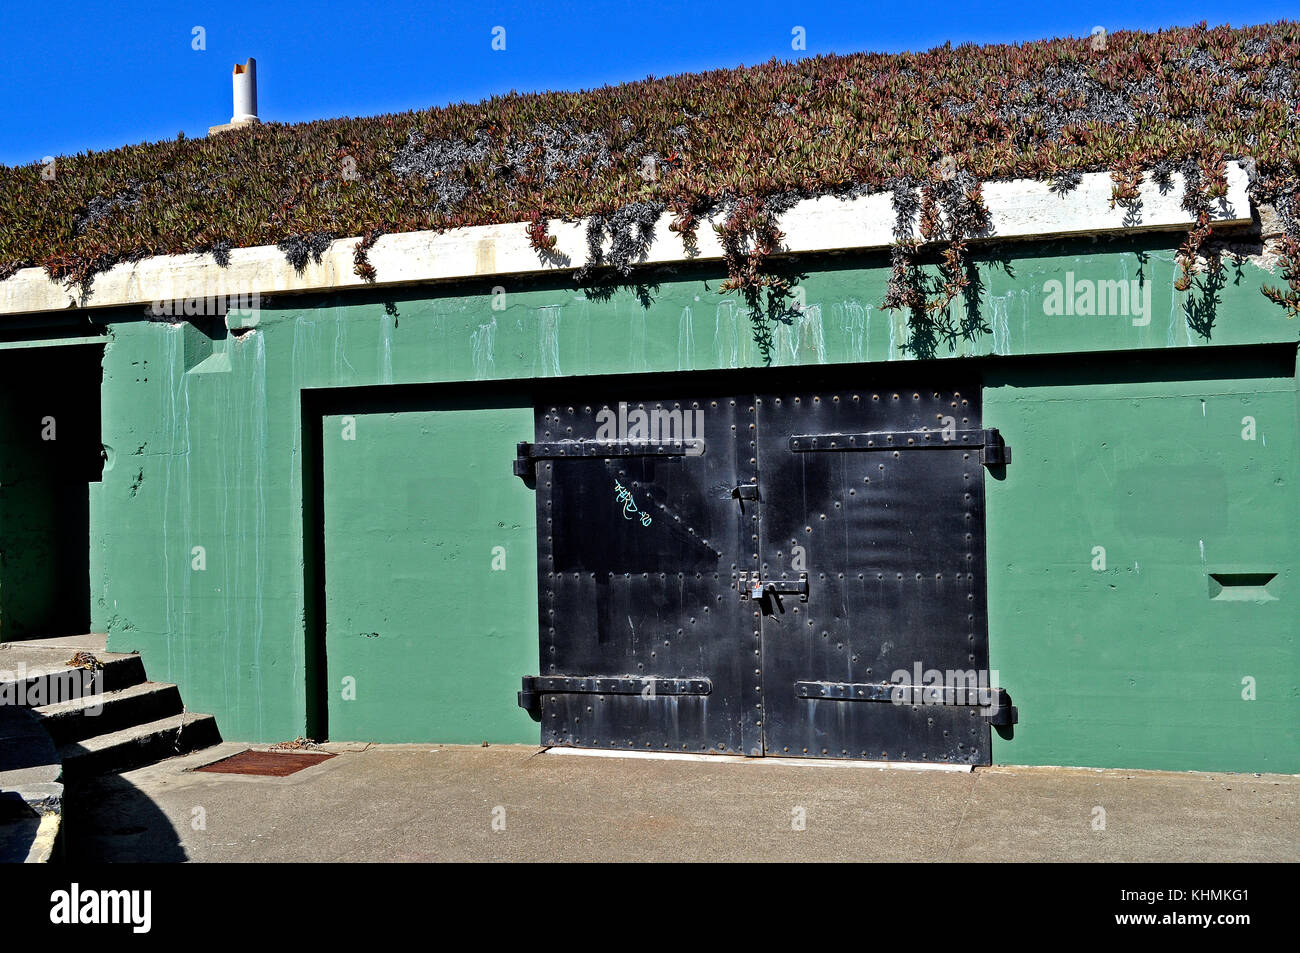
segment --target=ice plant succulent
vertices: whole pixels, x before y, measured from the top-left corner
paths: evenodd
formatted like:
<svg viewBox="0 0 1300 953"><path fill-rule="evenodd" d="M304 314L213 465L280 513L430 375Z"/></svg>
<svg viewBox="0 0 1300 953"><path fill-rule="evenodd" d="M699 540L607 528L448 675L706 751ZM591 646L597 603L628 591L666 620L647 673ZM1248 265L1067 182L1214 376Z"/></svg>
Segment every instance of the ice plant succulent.
<svg viewBox="0 0 1300 953"><path fill-rule="evenodd" d="M943 47L920 53L825 56L643 81L585 91L503 95L481 102L371 118L250 126L203 139L179 139L59 158L52 164L0 168L0 281L31 265L87 293L95 274L117 263L162 254L205 252L223 262L233 247L275 244L300 268L334 236L363 236L355 264L359 276L377 280L366 254L378 234L519 221L539 255L555 254L545 218L590 219L592 255L579 277L625 276L644 253L650 210L666 210L689 255L703 217L720 209L729 287L744 297L758 324L782 317L787 283L770 259L780 251L779 209L793 198L890 192L907 206L918 231L898 236L886 306L907 308L915 330L944 337L962 329L951 302L974 293L968 241L980 235L980 182L1035 177L1068 194L1084 171L1112 171L1115 203L1137 216L1137 185L1146 177L1187 176L1184 204L1196 220L1179 253L1179 287L1190 289L1211 233L1209 211L1224 187L1224 162L1241 159L1253 168L1252 197L1275 208L1287 231L1279 250L1286 288L1264 292L1294 314L1300 299L1295 200L1300 184L1300 23L1282 22L1236 29L1197 27L1109 34L1099 49L1086 36L1007 45Z"/></svg>

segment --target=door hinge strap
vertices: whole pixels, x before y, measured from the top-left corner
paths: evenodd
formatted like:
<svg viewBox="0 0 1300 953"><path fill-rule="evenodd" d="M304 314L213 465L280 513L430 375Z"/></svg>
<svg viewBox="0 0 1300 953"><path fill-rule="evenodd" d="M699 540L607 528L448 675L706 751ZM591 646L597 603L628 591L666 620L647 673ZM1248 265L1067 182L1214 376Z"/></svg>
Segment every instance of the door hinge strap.
<svg viewBox="0 0 1300 953"><path fill-rule="evenodd" d="M533 462L543 459L600 458L640 456L658 456L667 457L698 456L704 454L705 444L703 438L691 438L678 441L657 441L643 440L621 441L597 440L579 440L544 442L518 442L513 474L526 478L533 476Z"/></svg>
<svg viewBox="0 0 1300 953"><path fill-rule="evenodd" d="M987 467L1005 466L1011 463L1012 457L1012 450L1006 444L999 430L994 428L984 430L983 464Z"/></svg>
<svg viewBox="0 0 1300 953"><path fill-rule="evenodd" d="M796 452L856 451L883 451L894 450L975 448L982 452L984 466L1002 466L1010 463L1011 453L997 429L947 431L933 430L885 432L811 434L800 434L789 437L789 450Z"/></svg>
<svg viewBox="0 0 1300 953"><path fill-rule="evenodd" d="M806 681L797 681L794 692L801 698L859 702L881 702L902 705L934 705L976 707L993 725L1009 725L1017 723L1018 711L1012 706L1009 693L1004 688L972 686L918 686L888 683L845 683Z"/></svg>
<svg viewBox="0 0 1300 953"><path fill-rule="evenodd" d="M715 686L710 679L660 679L653 677L590 675L524 675L524 691L519 693L519 708L532 710L537 706L538 696L545 694L635 694L648 698L663 696L684 696L688 694L711 694Z"/></svg>

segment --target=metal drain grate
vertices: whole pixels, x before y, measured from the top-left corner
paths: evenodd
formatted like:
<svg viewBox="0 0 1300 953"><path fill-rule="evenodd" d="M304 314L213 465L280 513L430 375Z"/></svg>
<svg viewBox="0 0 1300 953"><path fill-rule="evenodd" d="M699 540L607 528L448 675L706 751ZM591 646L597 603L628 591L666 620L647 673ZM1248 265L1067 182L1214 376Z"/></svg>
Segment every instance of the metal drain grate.
<svg viewBox="0 0 1300 953"><path fill-rule="evenodd" d="M287 776L336 756L332 754L276 752L248 750L194 770L202 772L279 777Z"/></svg>

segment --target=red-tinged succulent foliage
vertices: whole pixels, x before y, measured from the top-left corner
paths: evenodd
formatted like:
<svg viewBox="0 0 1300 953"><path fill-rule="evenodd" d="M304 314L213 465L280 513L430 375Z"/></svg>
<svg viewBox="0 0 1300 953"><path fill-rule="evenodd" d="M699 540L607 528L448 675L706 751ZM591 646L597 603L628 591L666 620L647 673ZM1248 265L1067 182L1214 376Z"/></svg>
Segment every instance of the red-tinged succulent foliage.
<svg viewBox="0 0 1300 953"><path fill-rule="evenodd" d="M1280 263L1282 267L1282 277L1287 281L1287 291L1271 286L1265 286L1262 290L1267 297L1285 309L1289 318L1300 316L1300 240L1287 236L1282 239Z"/></svg>
<svg viewBox="0 0 1300 953"><path fill-rule="evenodd" d="M781 247L774 215L794 197L890 192L917 231L899 235L886 305L908 309L915 331L945 337L963 330L949 307L955 296L974 294L967 241L980 235L983 206L977 182L1032 176L1068 193L1082 172L1112 170L1117 204L1137 216L1137 186L1146 175L1165 183L1175 171L1188 177L1183 201L1197 221L1180 250L1180 283L1190 287L1210 232L1209 213L1223 189L1224 160L1243 159L1254 167L1252 197L1276 207L1291 235L1282 262L1294 283L1300 155L1300 23L1282 22L1238 29L1198 27L1110 34L1102 51L1084 37L1006 45L943 47L920 53L825 56L643 81L585 91L503 95L482 102L379 117L251 126L203 139L166 141L56 159L54 166L0 167L0 281L22 266L42 266L53 278L88 289L96 273L119 262L159 254L207 251L220 261L231 247L276 244L297 264L317 254L328 238L521 221L539 255L555 254L543 215L601 220L587 238L600 251L584 270L623 274L649 239L643 228L650 210L668 210L688 252L702 218L720 209L730 286L746 298L757 321L779 316L790 285L767 260ZM375 280L363 241L355 264L359 276Z"/></svg>
<svg viewBox="0 0 1300 953"><path fill-rule="evenodd" d="M368 283L374 283L378 272L369 260L368 253L375 243L384 233L383 229L375 228L365 229L353 252L354 273Z"/></svg>
<svg viewBox="0 0 1300 953"><path fill-rule="evenodd" d="M540 253L547 253L554 249L557 242L556 237L548 234L548 221L538 212L532 212L527 227L527 232L531 247Z"/></svg>

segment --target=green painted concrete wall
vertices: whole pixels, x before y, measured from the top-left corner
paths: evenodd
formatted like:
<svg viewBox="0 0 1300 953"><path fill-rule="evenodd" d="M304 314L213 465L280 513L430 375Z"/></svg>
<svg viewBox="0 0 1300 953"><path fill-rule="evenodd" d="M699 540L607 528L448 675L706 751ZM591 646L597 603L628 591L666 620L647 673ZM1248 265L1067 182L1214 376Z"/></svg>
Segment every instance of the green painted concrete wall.
<svg viewBox="0 0 1300 953"><path fill-rule="evenodd" d="M520 479L502 479L502 460L512 460L516 443L534 438L532 405L499 406L451 400L436 410L324 415L322 423L328 730L330 739L393 742L430 739L446 743L512 742L537 743L538 727L513 701L523 676L537 669L537 631L520 622L537 618L535 497Z"/></svg>
<svg viewBox="0 0 1300 953"><path fill-rule="evenodd" d="M998 423L1016 455L1003 480L986 480L991 660L1023 714L1012 740L994 740L999 762L1296 772L1299 658L1296 556L1300 519L1295 379L1262 377L1148 382L1115 381L1103 372L1059 375L1056 382L1030 370L985 382L985 417ZM1224 359L1219 373L1241 373L1249 367ZM1226 589L1214 583L1213 576L1234 576Z"/></svg>
<svg viewBox="0 0 1300 953"><path fill-rule="evenodd" d="M994 751L998 761L1300 772L1295 595L1297 462L1294 373L1234 369L1232 345L1297 341L1298 326L1258 293L1266 274L1248 262L1230 273L1215 313L1187 317L1173 283L1175 237L1144 242L1016 245L1013 259L986 263L974 334L936 347L935 357L1024 356L1026 361L962 364L987 376L985 425L1003 428L1017 453L1005 483L989 483L990 622L994 664L1022 710L1023 725ZM489 284L284 299L263 310L256 329L236 337L113 313L104 361L103 440L109 449L103 483L92 487L93 617L114 650L141 649L154 677L180 682L190 709L216 712L224 736L264 742L305 732L312 601L304 583L305 526L304 473L324 468L326 615L392 585L399 555L444 524L466 527L458 560L479 559L498 531L436 507L405 528L409 488L370 512L341 489L358 480L408 487L473 478L484 500L502 501L501 523L524 520L527 504L505 458L492 470L490 443L457 462L428 456L424 418L358 420L388 433L373 459L347 459L350 448L321 444L322 460L311 460L311 396L323 388L338 396L330 413L347 414L347 389L462 381L477 396L536 378L757 367L761 360L735 298L717 293L722 274L702 267L657 274L644 307L633 288L591 300L564 281L504 284L504 301ZM535 639L534 566L511 551L503 573L473 567L462 603L485 608L439 615L435 593L401 612L395 647L380 647L392 618L371 623L359 602L339 632L380 632L372 644L339 649L346 667L401 658L425 630L436 628L438 650L494 680ZM878 310L889 271L884 255L807 259L803 313L776 331L775 365L866 363L910 360L905 319ZM513 688L459 727L434 712L422 689L455 680L427 667L392 670L384 704L356 722L356 730L427 742L443 727L475 740L519 740ZM1149 316L1054 316L1043 313L1046 281L1132 279L1141 274L1153 291ZM1243 565L1279 573L1275 604L1210 600L1206 573ZM1128 384L1105 377L1110 360L1186 350L1229 368L1178 381L1153 357L1151 376ZM1247 446L1196 444L1248 407L1259 410L1261 440ZM336 513L340 535L372 539L349 556L331 547L328 513ZM522 635L474 639L485 629L502 632L511 606L520 607ZM522 416L501 412L496 441L528 429ZM1208 488L1197 485L1194 470L1208 460L1219 474ZM1093 545L1107 546L1107 571L1089 569ZM1258 677L1257 701L1240 699L1245 676ZM1075 385L1058 380L1062 366L1086 375ZM1032 355L1061 354L1045 372ZM917 368L927 376L945 373L942 362ZM1164 507L1152 480L1177 499Z"/></svg>

